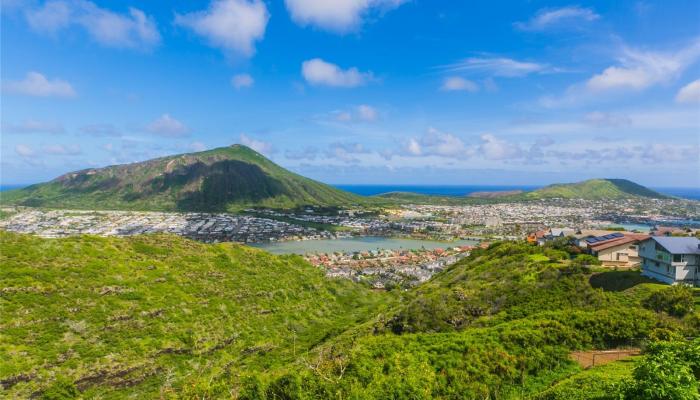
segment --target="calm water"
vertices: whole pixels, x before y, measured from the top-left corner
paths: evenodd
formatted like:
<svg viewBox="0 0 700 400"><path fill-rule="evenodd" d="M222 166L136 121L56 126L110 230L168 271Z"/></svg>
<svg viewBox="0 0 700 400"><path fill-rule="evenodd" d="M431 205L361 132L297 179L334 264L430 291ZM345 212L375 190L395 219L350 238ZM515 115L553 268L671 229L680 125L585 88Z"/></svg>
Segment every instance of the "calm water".
<svg viewBox="0 0 700 400"><path fill-rule="evenodd" d="M391 192L412 192L421 194L432 195L462 196L481 191L506 191L517 190L528 191L537 189L543 187L531 185L514 186L464 185L333 185L336 187L356 194L368 196ZM700 200L700 187L691 188L651 188L663 194L689 199Z"/></svg>
<svg viewBox="0 0 700 400"><path fill-rule="evenodd" d="M518 186L465 185L333 185L338 188L361 195L370 196L390 192L410 192L431 195L464 196L476 192L508 191L517 190L528 191L537 189L543 186L524 185ZM700 200L700 187L691 188L651 188L663 194L684 198L696 200ZM30 184L13 184L9 185L0 185L0 191L16 189L28 186Z"/></svg>
<svg viewBox="0 0 700 400"><path fill-rule="evenodd" d="M478 240L460 240L452 242L443 242L424 240L400 239L381 237L352 237L354 238L295 241L250 244L251 246L263 249L274 254L304 254L314 252L330 253L333 252L348 252L365 251L381 249L391 249L395 250L406 249L430 249L452 247L462 245L474 245L478 244Z"/></svg>
<svg viewBox="0 0 700 400"><path fill-rule="evenodd" d="M476 192L482 192L507 191L518 190L527 191L536 189L542 186L504 186L482 185L333 185L339 188L357 194L368 196L391 192L410 192L429 195L464 196Z"/></svg>

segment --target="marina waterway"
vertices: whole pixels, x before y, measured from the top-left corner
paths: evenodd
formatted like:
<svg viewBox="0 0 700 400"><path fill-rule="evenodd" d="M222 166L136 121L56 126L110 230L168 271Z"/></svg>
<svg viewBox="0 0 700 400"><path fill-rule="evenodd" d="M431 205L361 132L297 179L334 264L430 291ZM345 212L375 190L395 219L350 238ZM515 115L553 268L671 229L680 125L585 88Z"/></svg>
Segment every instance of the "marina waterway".
<svg viewBox="0 0 700 400"><path fill-rule="evenodd" d="M375 236L363 236L347 238L294 241L267 242L265 243L252 243L251 246L263 249L274 254L298 254L302 255L310 253L358 252L385 249L396 250L433 249L468 245L472 246L477 245L480 241L473 239L466 239L447 242L426 240L394 238Z"/></svg>

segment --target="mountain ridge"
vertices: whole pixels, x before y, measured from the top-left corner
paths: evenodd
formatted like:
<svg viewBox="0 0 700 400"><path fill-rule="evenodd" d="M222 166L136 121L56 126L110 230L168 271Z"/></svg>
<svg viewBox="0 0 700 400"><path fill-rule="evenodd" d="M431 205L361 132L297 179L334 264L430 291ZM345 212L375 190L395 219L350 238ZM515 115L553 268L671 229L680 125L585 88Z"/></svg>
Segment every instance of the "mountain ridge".
<svg viewBox="0 0 700 400"><path fill-rule="evenodd" d="M3 203L28 206L109 209L165 211L230 211L245 207L292 208L303 206L331 206L361 204L371 200L335 188L284 169L249 147L238 144L195 153L187 153L157 158L140 162L85 169L64 174L51 181L3 193Z"/></svg>

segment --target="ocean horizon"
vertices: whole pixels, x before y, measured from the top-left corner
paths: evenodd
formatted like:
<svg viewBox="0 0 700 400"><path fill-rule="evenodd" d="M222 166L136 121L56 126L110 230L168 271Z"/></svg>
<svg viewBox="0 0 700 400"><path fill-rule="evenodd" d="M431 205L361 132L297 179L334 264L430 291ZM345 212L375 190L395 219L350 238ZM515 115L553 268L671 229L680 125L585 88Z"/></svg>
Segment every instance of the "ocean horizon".
<svg viewBox="0 0 700 400"><path fill-rule="evenodd" d="M487 192L521 190L526 191L535 190L546 185L410 185L366 184L331 184L331 186L356 194L366 196L372 196L384 193L395 192L410 192L428 195L457 196L466 196L475 192ZM662 187L649 187L663 194L693 200L700 200L700 188ZM12 190L29 186L32 184L9 184L5 185L0 185L0 191Z"/></svg>

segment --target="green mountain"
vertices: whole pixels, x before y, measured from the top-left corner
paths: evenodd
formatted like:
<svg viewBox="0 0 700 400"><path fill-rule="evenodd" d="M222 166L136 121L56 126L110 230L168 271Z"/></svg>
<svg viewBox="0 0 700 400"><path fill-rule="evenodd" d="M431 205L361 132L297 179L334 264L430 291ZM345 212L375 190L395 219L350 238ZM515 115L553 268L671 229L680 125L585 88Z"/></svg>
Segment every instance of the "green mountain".
<svg viewBox="0 0 700 400"><path fill-rule="evenodd" d="M163 157L147 161L68 173L49 182L2 193L2 203L57 208L153 210L174 211L220 211L252 206L275 208L291 208L308 205L329 206L357 204L370 201L365 199L293 173L283 168L246 146L235 145L206 151Z"/></svg>
<svg viewBox="0 0 700 400"><path fill-rule="evenodd" d="M573 199L573 198L594 200L599 199L615 199L639 197L656 198L666 198L668 197L631 181L624 179L592 179L576 183L560 184L552 185L526 193L521 196L527 199L554 198L562 198Z"/></svg>
<svg viewBox="0 0 700 400"><path fill-rule="evenodd" d="M639 341L699 336L700 313L691 311L693 300L690 288L652 283L634 271L596 271L593 257L578 255L563 242L541 247L512 242L495 243L487 249L480 249L422 285L407 291L376 291L348 280L329 279L298 256L277 256L236 244L204 244L169 235L100 238L87 236L51 240L0 231L0 397L58 399L80 398L287 399L583 399L592 398L611 400L647 398L618 392L636 387L631 372L635 363L620 364L596 374L596 369L584 370L569 357L570 352L640 345ZM688 387L687 379L700 372L700 338L691 346L680 341L676 351L663 356L649 382L657 387Z"/></svg>
<svg viewBox="0 0 700 400"><path fill-rule="evenodd" d="M503 202L514 202L549 198L582 199L596 200L607 199L640 198L638 197L663 199L668 197L631 181L623 179L592 179L576 183L554 184L537 190L521 193L512 193L514 191L478 193L466 196L428 195L406 192L393 192L381 194L375 197L388 201L401 203L448 205L475 204L483 204Z"/></svg>

